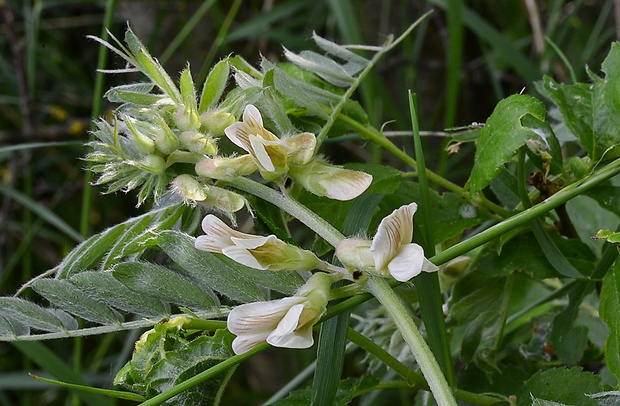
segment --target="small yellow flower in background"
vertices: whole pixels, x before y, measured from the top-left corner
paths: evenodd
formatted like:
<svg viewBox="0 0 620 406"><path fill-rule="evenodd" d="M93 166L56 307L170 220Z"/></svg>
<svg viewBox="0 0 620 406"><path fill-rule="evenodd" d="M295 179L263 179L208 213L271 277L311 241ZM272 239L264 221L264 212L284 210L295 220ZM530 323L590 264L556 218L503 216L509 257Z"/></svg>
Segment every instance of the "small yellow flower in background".
<svg viewBox="0 0 620 406"><path fill-rule="evenodd" d="M217 217L210 214L205 217L202 223L202 227L206 235L197 237L195 244L196 248L215 253L220 253L242 264L252 268L263 270L292 270L309 271L315 269L319 263L319 259L311 252L283 242L273 235L265 236L259 236L243 233L232 229Z"/></svg>
<svg viewBox="0 0 620 406"><path fill-rule="evenodd" d="M395 210L382 220L372 241L357 239L344 239L336 248L336 254L341 262L347 266L378 273L385 276L390 276L399 281L404 282L416 276L421 272L435 272L439 268L425 258L423 249L420 245L412 243L413 233L413 216L417 209L417 203L410 203Z"/></svg>
<svg viewBox="0 0 620 406"><path fill-rule="evenodd" d="M314 343L312 328L324 313L329 299L329 294L332 278L327 274L320 272L312 275L304 285L296 292L294 296L272 301L249 303L235 307L228 316L227 325L230 332L237 335L232 344L233 351L237 354L244 353L262 342L266 342L273 346L288 348L310 348Z"/></svg>

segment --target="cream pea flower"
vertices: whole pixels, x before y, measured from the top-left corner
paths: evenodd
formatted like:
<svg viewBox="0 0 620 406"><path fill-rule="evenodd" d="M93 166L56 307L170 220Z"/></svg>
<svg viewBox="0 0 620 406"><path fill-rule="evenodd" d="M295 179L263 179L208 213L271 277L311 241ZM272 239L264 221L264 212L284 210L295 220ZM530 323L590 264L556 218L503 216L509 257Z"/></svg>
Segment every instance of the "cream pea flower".
<svg viewBox="0 0 620 406"><path fill-rule="evenodd" d="M195 242L195 248L216 253L221 253L237 262L249 267L262 270L294 270L309 271L315 269L319 264L319 259L311 252L286 243L278 239L275 235L259 236L243 233L230 228L216 216L209 214L203 219L202 227L206 234L198 237Z"/></svg>
<svg viewBox="0 0 620 406"><path fill-rule="evenodd" d="M416 276L422 271L429 272L436 272L439 268L425 258L423 248L419 245L412 242L413 232L413 216L417 209L417 203L410 203L395 210L381 221L374 237L371 241L359 239L344 239L336 248L336 254L341 262L348 266L392 277L398 281L405 282Z"/></svg>
<svg viewBox="0 0 620 406"><path fill-rule="evenodd" d="M285 146L279 138L263 127L263 122L262 117L258 109L253 105L250 104L245 107L243 115L243 122L237 122L229 126L225 130L226 136L236 145L250 154L256 164L264 177L274 180L286 173L287 169L287 152Z"/></svg>
<svg viewBox="0 0 620 406"><path fill-rule="evenodd" d="M238 355L246 352L255 346L265 341L271 345L278 347L293 348L310 348L313 344L312 328L324 313L329 299L329 290L332 279L328 274L319 272L311 276L306 283L296 292L294 296L272 301L249 303L235 307L228 316L227 325L230 332L237 335L232 344L233 351Z"/></svg>

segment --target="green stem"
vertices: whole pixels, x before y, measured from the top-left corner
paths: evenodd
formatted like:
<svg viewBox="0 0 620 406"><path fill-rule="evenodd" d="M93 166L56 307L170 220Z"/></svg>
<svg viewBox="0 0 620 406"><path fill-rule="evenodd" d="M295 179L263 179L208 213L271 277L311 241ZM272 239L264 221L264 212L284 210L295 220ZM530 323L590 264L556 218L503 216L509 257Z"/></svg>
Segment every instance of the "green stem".
<svg viewBox="0 0 620 406"><path fill-rule="evenodd" d="M452 390L442 372L441 369L428 345L424 340L417 327L399 298L388 284L386 280L381 277L375 276L370 276L366 286L373 295L384 307L390 315L404 339L409 346L426 380L437 403L441 406L457 405Z"/></svg>
<svg viewBox="0 0 620 406"><path fill-rule="evenodd" d="M475 248L500 236L507 232L536 218L548 212L558 206L586 192L601 183L619 174L620 174L620 158L612 162L596 173L584 179L580 182L573 183L552 196L532 207L517 214L469 239L457 244L434 256L430 259L434 264L439 265L466 253Z"/></svg>
<svg viewBox="0 0 620 406"><path fill-rule="evenodd" d="M339 242L345 238L342 234L324 219L300 203L277 191L262 184L243 177L238 177L228 181L231 186L260 198L269 202L280 208L303 223L333 246L337 246Z"/></svg>
<svg viewBox="0 0 620 406"><path fill-rule="evenodd" d="M341 114L337 118L345 123L376 144L384 148L402 161L417 171L419 166L416 161L387 138L378 130L370 126L364 125L349 117ZM470 200L470 194L462 188L439 175L426 168L426 175L431 182L464 198ZM481 194L476 197L478 203L489 210L505 218L510 216L510 212L494 203L490 202Z"/></svg>

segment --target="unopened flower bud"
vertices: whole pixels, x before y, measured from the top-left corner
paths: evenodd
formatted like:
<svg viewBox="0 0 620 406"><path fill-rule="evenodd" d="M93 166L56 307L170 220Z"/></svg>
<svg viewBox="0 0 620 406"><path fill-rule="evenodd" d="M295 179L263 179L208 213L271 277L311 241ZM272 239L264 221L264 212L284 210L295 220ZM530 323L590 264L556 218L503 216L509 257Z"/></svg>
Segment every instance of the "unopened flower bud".
<svg viewBox="0 0 620 406"><path fill-rule="evenodd" d="M372 241L368 240L353 238L348 238L341 241L336 247L335 253L341 263L348 267L363 270L373 270L375 265L374 258L370 250Z"/></svg>
<svg viewBox="0 0 620 406"><path fill-rule="evenodd" d="M206 200L208 195L209 189L207 186L202 184L190 175L183 174L176 177L171 184L174 192L183 197L184 201L189 202L199 201L198 202Z"/></svg>
<svg viewBox="0 0 620 406"><path fill-rule="evenodd" d="M222 157L206 158L197 163L195 167L195 170L198 175L214 179L225 180L240 176L246 176L256 171L257 167L250 155L244 155L236 157Z"/></svg>
<svg viewBox="0 0 620 406"><path fill-rule="evenodd" d="M236 121L235 117L231 114L223 111L211 110L203 113L200 117L200 121L202 126L207 132L216 137L223 136L225 133L225 129Z"/></svg>
<svg viewBox="0 0 620 406"><path fill-rule="evenodd" d="M157 117L157 122L159 130L155 139L155 146L163 155L168 155L177 150L179 146L179 141L177 137L169 127L165 121L161 117Z"/></svg>
<svg viewBox="0 0 620 406"><path fill-rule="evenodd" d="M304 165L310 162L314 156L316 144L316 138L314 134L306 132L289 137L282 140L286 147L288 154L288 159L291 165Z"/></svg>
<svg viewBox="0 0 620 406"><path fill-rule="evenodd" d="M166 165L164 160L161 156L153 154L149 154L143 158L139 163L139 165L143 170L159 175L163 174L166 168Z"/></svg>
<svg viewBox="0 0 620 406"><path fill-rule="evenodd" d="M242 209L246 205L246 200L240 195L234 192L214 186L210 186L207 198L201 204L211 206L218 210L228 213L233 213Z"/></svg>
<svg viewBox="0 0 620 406"><path fill-rule="evenodd" d="M329 164L317 159L308 164L291 168L289 175L303 187L312 193L319 196L325 196L332 199L343 201L351 200L363 193L370 185L372 181L372 176L364 172L350 170Z"/></svg>
<svg viewBox="0 0 620 406"><path fill-rule="evenodd" d="M136 120L128 116L124 116L123 121L128 131L127 137L134 151L140 155L145 155L153 153L155 150L155 144L154 140L150 138L139 130L136 125Z"/></svg>
<svg viewBox="0 0 620 406"><path fill-rule="evenodd" d="M179 138L182 145L190 151L194 153L210 155L213 155L217 154L217 148L215 143L213 139L209 136L196 131L185 131L180 134Z"/></svg>
<svg viewBox="0 0 620 406"><path fill-rule="evenodd" d="M200 126L200 118L197 113L183 105L178 107L173 114L173 119L175 124L180 130L185 131L194 130L198 130Z"/></svg>

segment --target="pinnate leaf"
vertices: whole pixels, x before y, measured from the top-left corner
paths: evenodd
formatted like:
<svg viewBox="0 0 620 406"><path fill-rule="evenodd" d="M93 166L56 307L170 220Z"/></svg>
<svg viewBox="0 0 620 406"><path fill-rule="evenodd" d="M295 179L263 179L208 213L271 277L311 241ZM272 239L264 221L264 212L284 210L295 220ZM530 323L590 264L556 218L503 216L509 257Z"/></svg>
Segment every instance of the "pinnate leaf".
<svg viewBox="0 0 620 406"><path fill-rule="evenodd" d="M546 111L542 102L528 95L512 95L498 103L494 111L480 132L475 158L475 163L468 183L471 193L476 192L486 187L497 174L503 166L526 141L532 138L539 139L538 135L531 129L523 125L522 120L526 115L531 115L541 121L545 121Z"/></svg>
<svg viewBox="0 0 620 406"><path fill-rule="evenodd" d="M605 323L609 329L609 333L604 350L606 363L610 371L620 380L620 261L617 260L612 270L604 277L600 297L600 304L599 313L601 318Z"/></svg>

